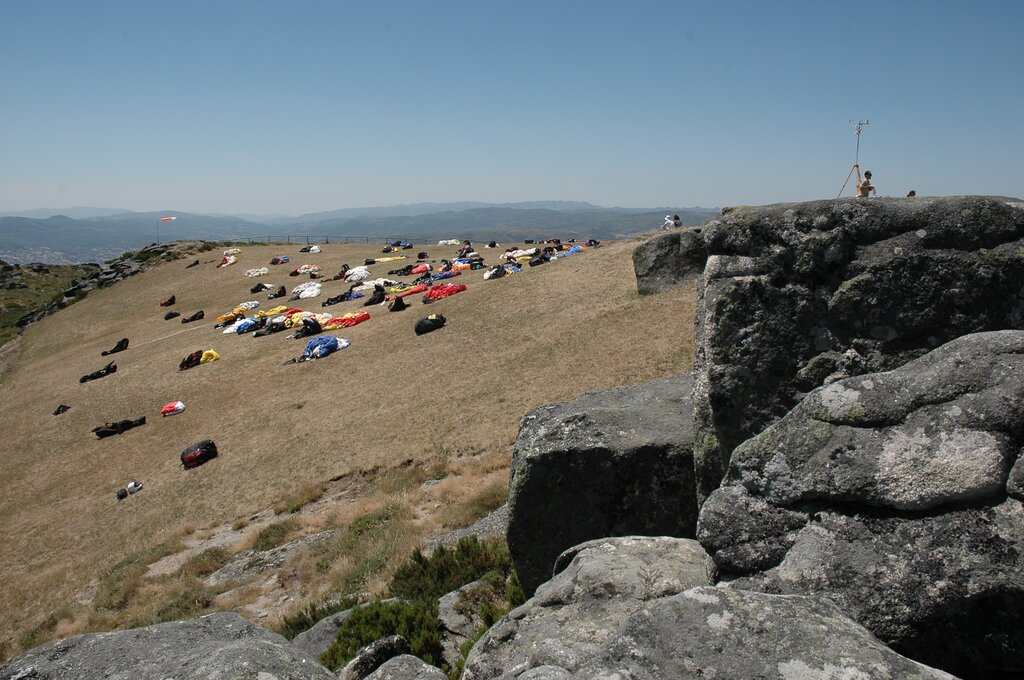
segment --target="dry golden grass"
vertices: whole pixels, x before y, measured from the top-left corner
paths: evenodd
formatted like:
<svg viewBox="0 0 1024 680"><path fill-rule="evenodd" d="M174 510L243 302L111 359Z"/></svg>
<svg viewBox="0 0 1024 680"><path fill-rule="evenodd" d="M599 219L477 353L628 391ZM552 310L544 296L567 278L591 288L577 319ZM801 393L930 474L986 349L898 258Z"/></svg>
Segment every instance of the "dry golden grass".
<svg viewBox="0 0 1024 680"><path fill-rule="evenodd" d="M371 320L334 334L352 339L352 346L324 360L283 367L284 359L300 354L305 343L282 333L261 338L227 335L213 329L213 318L245 300L258 299L265 309L277 302L247 291L257 281L292 287L309 278L287 276L288 267L317 262L330 277L346 262L354 266L380 254L377 245L327 245L319 255L299 254L297 245L244 247L238 265L216 270L220 250L200 254L201 266L185 270L192 257L167 263L106 289L27 329L16 365L0 377L0 431L4 432L0 494L0 612L6 622L2 646L7 657L21 648L17 640L71 604L90 602L95 584L123 557L181 537L190 529L230 525L294 493L303 494L338 475L375 469L384 471L371 493L398 496L427 478L466 473L463 485L506 467L521 417L531 408L597 389L632 384L690 369L692 363L694 286L642 297L636 293L630 255L637 241L609 243L586 253L494 281L483 281L481 271L464 273L456 282L468 284L468 290L445 300L397 313L370 307ZM221 456L196 470L182 471L177 457L184 447L203 438L216 440ZM113 356L119 370L112 376L80 385L78 378L108 362L99 354L123 336L131 339L130 350ZM148 425L99 441L90 429L110 421L147 415ZM174 293L183 316L203 308L207 319L189 325L164 320L158 302ZM450 320L446 329L418 338L411 329L418 317L440 311ZM222 360L181 373L178 361L193 350L215 348ZM244 271L285 253L292 262L258 279L245 278ZM347 283L324 280L324 296L298 305L321 312L320 301L348 288ZM375 546L406 547L417 532L401 528ZM113 493L133 478L145 483L143 491L119 503ZM188 407L182 415L161 419L159 407L180 398ZM371 273L382 276L407 262L374 264ZM452 247L427 246L431 259L452 256ZM61 630L81 627L72 614L57 619ZM363 308L355 301L327 308L339 314ZM62 402L73 408L57 418L51 413ZM336 580L355 578L339 565ZM455 489L452 497L466 499L473 493Z"/></svg>

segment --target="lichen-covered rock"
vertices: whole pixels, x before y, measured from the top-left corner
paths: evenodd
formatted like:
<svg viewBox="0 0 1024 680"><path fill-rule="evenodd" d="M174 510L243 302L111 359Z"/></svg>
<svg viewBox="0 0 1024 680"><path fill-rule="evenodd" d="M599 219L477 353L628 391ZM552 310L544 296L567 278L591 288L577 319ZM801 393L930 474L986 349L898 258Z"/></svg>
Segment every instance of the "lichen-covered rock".
<svg viewBox="0 0 1024 680"><path fill-rule="evenodd" d="M555 678L578 669L599 653L632 614L650 600L678 593L695 586L711 584L711 561L696 541L663 537L624 537L590 541L567 552L556 561L556 575L538 588L534 597L499 620L472 649L466 662L462 680L477 680L485 678Z"/></svg>
<svg viewBox="0 0 1024 680"><path fill-rule="evenodd" d="M638 246L632 254L638 292L642 294L661 292L695 277L703 270L707 256L707 250L702 237L702 228L675 231L654 237Z"/></svg>
<svg viewBox="0 0 1024 680"><path fill-rule="evenodd" d="M375 641L360 649L356 654L338 673L337 678L341 680L362 680L371 674L387 661L396 657L409 654L410 650L409 642L403 637L399 635L391 635Z"/></svg>
<svg viewBox="0 0 1024 680"><path fill-rule="evenodd" d="M890 650L824 598L769 595L725 588L701 587L650 602L634 614L597 657L570 676L573 680L627 678L638 680L725 678L732 680L760 680L771 677L781 680L841 679L950 680L953 676L912 661Z"/></svg>
<svg viewBox="0 0 1024 680"><path fill-rule="evenodd" d="M699 290L696 329L694 416L698 435L693 447L701 500L720 484L731 454L738 445L783 416L813 388L847 377L895 368L958 336L981 331L1024 328L1024 204L1010 199L971 197L822 201L739 209L706 226L702 236L709 255Z"/></svg>
<svg viewBox="0 0 1024 680"><path fill-rule="evenodd" d="M481 581L474 581L440 597L438 601L438 616L441 626L441 633L444 661L453 668L461 657L461 646L477 632L485 624L478 611L465 611L465 607L460 607L459 603L464 594L470 593L481 585Z"/></svg>
<svg viewBox="0 0 1024 680"><path fill-rule="evenodd" d="M366 680L446 680L447 676L439 669L426 663L417 657L407 654L392 658L380 666L370 675L366 676Z"/></svg>
<svg viewBox="0 0 1024 680"><path fill-rule="evenodd" d="M48 643L19 656L0 669L0 680L80 680L84 678L104 678L108 680L146 680L235 678L297 680L335 680L336 676L311 657L279 635L253 625L234 613L219 613L190 620L165 623L123 631L81 635Z"/></svg>
<svg viewBox="0 0 1024 680"><path fill-rule="evenodd" d="M725 484L711 495L701 510L698 537L733 586L775 593L822 593L900 653L969 678L1001 677L1024 673L1024 515L1020 500L1019 455L1024 442L1024 331L999 331L963 336L893 371L848 378L812 391L791 413L734 451Z"/></svg>
<svg viewBox="0 0 1024 680"><path fill-rule="evenodd" d="M609 536L644 535L694 536L697 509L692 461L691 376L683 375L624 388L586 394L571 402L543 406L528 413L522 420L511 465L507 542L524 592L531 595L538 585L551 577L554 560L564 550L587 540Z"/></svg>

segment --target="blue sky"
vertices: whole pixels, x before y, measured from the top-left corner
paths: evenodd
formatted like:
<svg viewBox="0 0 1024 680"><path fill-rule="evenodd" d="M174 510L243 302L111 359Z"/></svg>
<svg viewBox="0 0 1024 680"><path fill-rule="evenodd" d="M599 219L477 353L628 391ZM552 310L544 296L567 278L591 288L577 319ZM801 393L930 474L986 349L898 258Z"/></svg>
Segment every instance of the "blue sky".
<svg viewBox="0 0 1024 680"><path fill-rule="evenodd" d="M859 156L882 195L975 193L1024 196L1024 147L1019 122L1024 116L1024 2L845 2L520 1L228 2L38 2L0 1L0 211L85 205L131 209L295 214L336 208L433 201L581 200L607 206L723 206L835 197L853 162L855 138L849 118L868 118Z"/></svg>

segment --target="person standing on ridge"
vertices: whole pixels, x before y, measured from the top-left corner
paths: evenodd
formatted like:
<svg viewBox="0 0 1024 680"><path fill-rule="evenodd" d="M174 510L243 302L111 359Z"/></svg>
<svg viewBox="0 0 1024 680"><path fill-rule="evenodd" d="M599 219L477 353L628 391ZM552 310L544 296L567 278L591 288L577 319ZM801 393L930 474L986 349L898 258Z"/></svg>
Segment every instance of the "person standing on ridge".
<svg viewBox="0 0 1024 680"><path fill-rule="evenodd" d="M863 181L861 178L860 169L858 163L853 166L857 176L856 193L856 197L860 198L867 197L872 194L877 195L875 188L871 183L871 179L872 175L871 171L865 171Z"/></svg>

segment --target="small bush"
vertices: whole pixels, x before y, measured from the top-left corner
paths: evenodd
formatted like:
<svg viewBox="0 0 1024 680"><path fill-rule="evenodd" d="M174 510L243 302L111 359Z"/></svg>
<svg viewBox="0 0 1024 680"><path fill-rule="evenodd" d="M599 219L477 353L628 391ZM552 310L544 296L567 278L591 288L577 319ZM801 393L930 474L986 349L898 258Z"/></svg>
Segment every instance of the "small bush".
<svg viewBox="0 0 1024 680"><path fill-rule="evenodd" d="M441 643L441 630L436 601L422 599L414 602L375 602L363 607L355 609L339 628L336 639L321 657L321 662L335 672L351 659L362 647L383 637L396 634L406 638L410 642L411 653L428 663L443 668L443 649Z"/></svg>
<svg viewBox="0 0 1024 680"><path fill-rule="evenodd" d="M438 547L430 557L425 557L420 550L415 551L409 561L397 570L390 584L390 596L403 598L438 597L483 577L490 572L496 572L503 581L512 571L512 563L507 547L500 541L483 543L473 536L462 538L454 549Z"/></svg>
<svg viewBox="0 0 1024 680"><path fill-rule="evenodd" d="M178 572L184 575L202 577L213 573L222 567L230 560L231 556L229 552L225 549L220 547L214 547L203 551L198 554L191 557L183 564Z"/></svg>
<svg viewBox="0 0 1024 680"><path fill-rule="evenodd" d="M292 614L285 616L276 631L290 640L299 634L309 629L321 620L334 614L356 607L359 603L355 598L347 597L336 602L318 603L311 603L302 609Z"/></svg>
<svg viewBox="0 0 1024 680"><path fill-rule="evenodd" d="M207 241L203 241L197 248L198 252L208 252L214 249L215 245L212 243Z"/></svg>
<svg viewBox="0 0 1024 680"><path fill-rule="evenodd" d="M257 535L253 548L258 551L267 551L277 547L285 543L289 534L296 526L294 519L288 519L269 525L261 530Z"/></svg>

